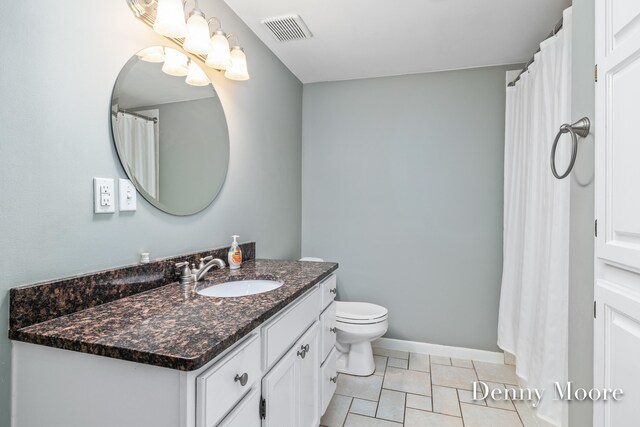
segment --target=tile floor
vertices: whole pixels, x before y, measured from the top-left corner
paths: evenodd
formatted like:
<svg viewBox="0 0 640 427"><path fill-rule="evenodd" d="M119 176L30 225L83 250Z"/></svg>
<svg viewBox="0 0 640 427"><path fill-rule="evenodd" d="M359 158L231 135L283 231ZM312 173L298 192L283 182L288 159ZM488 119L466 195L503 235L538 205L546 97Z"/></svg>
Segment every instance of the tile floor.
<svg viewBox="0 0 640 427"><path fill-rule="evenodd" d="M544 427L526 404L520 402L484 400L473 401L472 382L481 380L494 389L518 384L514 366L489 363L374 348L376 371L371 377L338 376L336 393L321 421L321 426L332 427L418 427Z"/></svg>

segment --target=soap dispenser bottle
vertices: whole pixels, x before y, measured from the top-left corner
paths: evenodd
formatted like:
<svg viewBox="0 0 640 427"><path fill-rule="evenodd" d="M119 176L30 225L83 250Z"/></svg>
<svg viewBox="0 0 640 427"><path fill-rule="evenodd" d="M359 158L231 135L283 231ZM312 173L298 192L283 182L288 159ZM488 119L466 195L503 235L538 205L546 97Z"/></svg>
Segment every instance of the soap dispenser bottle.
<svg viewBox="0 0 640 427"><path fill-rule="evenodd" d="M242 262L242 253L238 243L237 242L238 235L233 235L233 243L232 243L228 253L228 262L230 270L239 269Z"/></svg>

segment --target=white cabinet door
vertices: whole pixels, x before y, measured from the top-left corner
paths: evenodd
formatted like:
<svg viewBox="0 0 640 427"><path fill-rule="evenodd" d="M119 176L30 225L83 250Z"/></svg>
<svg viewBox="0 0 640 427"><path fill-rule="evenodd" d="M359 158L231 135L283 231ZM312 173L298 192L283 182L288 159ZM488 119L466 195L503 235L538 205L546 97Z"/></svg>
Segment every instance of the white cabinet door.
<svg viewBox="0 0 640 427"><path fill-rule="evenodd" d="M640 273L640 184L640 145L638 141L638 101L640 97L640 0L596 0L596 61L598 68L598 81L596 85L596 117L595 126L596 148L596 209L598 234L597 239L597 256L607 262Z"/></svg>
<svg viewBox="0 0 640 427"><path fill-rule="evenodd" d="M241 401L233 410L217 427L260 427L261 423L261 419L259 414L260 394L259 384L258 387L254 387Z"/></svg>
<svg viewBox="0 0 640 427"><path fill-rule="evenodd" d="M297 366L300 382L300 399L299 427L317 427L319 423L319 389L320 385L318 381L321 349L319 345L319 324L317 321L298 341L296 354L298 355Z"/></svg>
<svg viewBox="0 0 640 427"><path fill-rule="evenodd" d="M262 423L263 427L298 427L297 421L299 416L299 398L300 382L298 376L298 357L296 353L297 348L294 348L287 352L283 357L262 380L262 391L266 409Z"/></svg>
<svg viewBox="0 0 640 427"><path fill-rule="evenodd" d="M601 341L595 346L596 352L594 359L596 376L594 380L598 389L620 389L625 391L621 401L611 400L604 400L595 404L594 425L612 427L638 426L638 408L640 408L640 357L640 294L625 287L608 281L597 281L595 295L598 304L595 331L596 335Z"/></svg>
<svg viewBox="0 0 640 427"><path fill-rule="evenodd" d="M595 267L595 285L594 388L624 389L624 396L621 401L601 400L594 401L594 426L620 427L637 426L640 403L640 276L640 183L640 145L638 141L638 101L640 97L640 0L596 0L595 20L596 26L596 59L597 67L595 132L596 152L596 203L597 229Z"/></svg>

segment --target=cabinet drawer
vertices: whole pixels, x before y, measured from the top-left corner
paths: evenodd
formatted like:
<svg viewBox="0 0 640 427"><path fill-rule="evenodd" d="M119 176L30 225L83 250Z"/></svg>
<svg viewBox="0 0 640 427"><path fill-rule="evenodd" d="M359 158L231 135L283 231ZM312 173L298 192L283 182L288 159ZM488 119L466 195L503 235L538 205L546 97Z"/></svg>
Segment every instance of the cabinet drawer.
<svg viewBox="0 0 640 427"><path fill-rule="evenodd" d="M274 320L262 328L262 339L264 348L263 357L263 366L266 372L268 367L272 366L293 344L315 320L320 312L320 296L318 287L315 287L311 292L301 297L299 301L294 302L292 307L287 308L285 313L281 314Z"/></svg>
<svg viewBox="0 0 640 427"><path fill-rule="evenodd" d="M322 308L323 310L335 299L337 291L337 281L336 276L334 273L320 284L320 288L322 296Z"/></svg>
<svg viewBox="0 0 640 427"><path fill-rule="evenodd" d="M321 322L321 361L324 361L334 347L336 342L336 303L332 302L329 306L322 314L320 318Z"/></svg>
<svg viewBox="0 0 640 427"><path fill-rule="evenodd" d="M330 353L320 370L321 394L321 400L320 404L321 414L324 414L336 389L337 375L336 364L337 354L337 350L334 348Z"/></svg>
<svg viewBox="0 0 640 427"><path fill-rule="evenodd" d="M259 386L257 386L252 389L248 395L244 397L241 401L233 410L217 427L261 427L261 420L258 409L260 402Z"/></svg>
<svg viewBox="0 0 640 427"><path fill-rule="evenodd" d="M258 334L253 334L250 338L197 378L196 382L197 392L197 427L212 427L249 391L254 383L261 378L260 359L260 340ZM242 374L247 374L247 382L242 386Z"/></svg>

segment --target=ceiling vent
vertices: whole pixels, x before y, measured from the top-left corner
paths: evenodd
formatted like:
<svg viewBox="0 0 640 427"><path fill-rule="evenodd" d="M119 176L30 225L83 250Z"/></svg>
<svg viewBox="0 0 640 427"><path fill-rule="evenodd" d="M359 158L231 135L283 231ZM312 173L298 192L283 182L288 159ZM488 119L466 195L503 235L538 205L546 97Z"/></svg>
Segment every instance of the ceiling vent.
<svg viewBox="0 0 640 427"><path fill-rule="evenodd" d="M312 35L305 23L299 15L292 14L290 15L284 15L263 20L262 22L274 36L278 41L288 41L312 38Z"/></svg>

